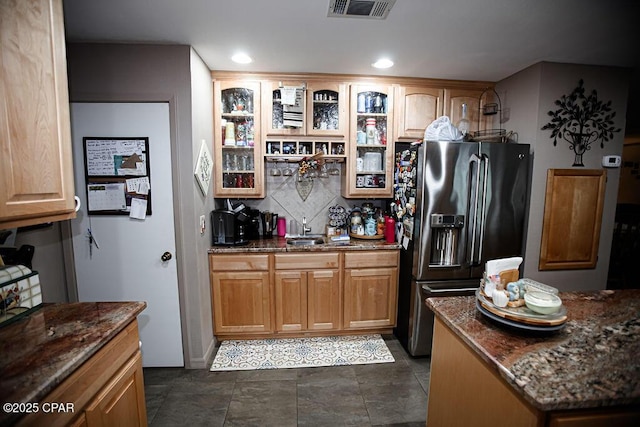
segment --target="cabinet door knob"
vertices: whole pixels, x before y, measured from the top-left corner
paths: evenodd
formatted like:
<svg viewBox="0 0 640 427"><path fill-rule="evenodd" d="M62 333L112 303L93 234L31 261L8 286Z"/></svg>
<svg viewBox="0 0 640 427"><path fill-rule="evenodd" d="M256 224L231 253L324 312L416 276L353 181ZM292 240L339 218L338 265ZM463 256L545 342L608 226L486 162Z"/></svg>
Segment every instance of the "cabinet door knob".
<svg viewBox="0 0 640 427"><path fill-rule="evenodd" d="M170 252L166 252L161 256L161 260L164 262L168 261L172 259L172 254Z"/></svg>
<svg viewBox="0 0 640 427"><path fill-rule="evenodd" d="M81 206L81 201L79 197L78 196L74 196L75 204L75 212L78 212L80 210Z"/></svg>

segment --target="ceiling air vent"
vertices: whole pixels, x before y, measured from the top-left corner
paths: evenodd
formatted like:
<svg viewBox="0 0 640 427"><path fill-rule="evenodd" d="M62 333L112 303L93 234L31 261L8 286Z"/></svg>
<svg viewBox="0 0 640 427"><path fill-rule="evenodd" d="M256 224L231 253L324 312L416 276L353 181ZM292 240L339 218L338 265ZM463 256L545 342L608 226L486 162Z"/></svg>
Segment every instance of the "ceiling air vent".
<svg viewBox="0 0 640 427"><path fill-rule="evenodd" d="M396 1L397 0L330 0L328 15L328 17L350 17L376 19L385 19Z"/></svg>

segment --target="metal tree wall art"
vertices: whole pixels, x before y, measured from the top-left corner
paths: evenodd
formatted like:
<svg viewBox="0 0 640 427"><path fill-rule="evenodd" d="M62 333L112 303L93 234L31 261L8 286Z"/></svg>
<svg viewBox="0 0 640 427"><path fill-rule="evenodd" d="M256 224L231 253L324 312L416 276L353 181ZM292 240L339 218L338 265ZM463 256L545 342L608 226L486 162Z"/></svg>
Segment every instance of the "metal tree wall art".
<svg viewBox="0 0 640 427"><path fill-rule="evenodd" d="M567 141L570 149L574 150L575 156L573 166L583 167L582 157L585 152L591 149L591 144L600 140L600 146L604 149L604 142L608 141L613 138L613 134L622 130L615 128L613 120L617 114L611 108L612 102L599 101L596 90L592 90L589 95L585 95L584 81L580 79L577 87L568 95L564 95L559 99L555 101L555 105L560 107L556 110L547 112L552 119L540 129L552 129L551 135L555 147L559 139Z"/></svg>

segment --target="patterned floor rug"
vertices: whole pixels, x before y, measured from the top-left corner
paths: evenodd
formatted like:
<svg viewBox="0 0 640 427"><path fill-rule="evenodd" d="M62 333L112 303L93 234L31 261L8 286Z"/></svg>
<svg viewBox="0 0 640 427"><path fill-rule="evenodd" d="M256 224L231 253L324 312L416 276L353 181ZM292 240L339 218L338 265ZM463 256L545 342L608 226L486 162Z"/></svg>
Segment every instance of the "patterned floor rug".
<svg viewBox="0 0 640 427"><path fill-rule="evenodd" d="M235 340L223 341L215 357L210 370L215 371L271 369L349 365L383 363L391 363L395 361L380 334L375 335L341 336L247 340Z"/></svg>

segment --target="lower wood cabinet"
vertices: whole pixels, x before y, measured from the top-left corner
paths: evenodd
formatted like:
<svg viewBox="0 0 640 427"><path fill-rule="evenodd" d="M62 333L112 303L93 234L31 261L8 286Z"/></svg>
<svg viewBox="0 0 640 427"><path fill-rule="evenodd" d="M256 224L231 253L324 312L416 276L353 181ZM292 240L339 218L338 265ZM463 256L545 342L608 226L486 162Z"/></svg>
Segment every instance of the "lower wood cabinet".
<svg viewBox="0 0 640 427"><path fill-rule="evenodd" d="M344 329L368 329L380 327L392 327L396 325L397 305L398 270L398 252L378 251L373 252L367 251L365 252L345 253L344 294Z"/></svg>
<svg viewBox="0 0 640 427"><path fill-rule="evenodd" d="M269 264L269 254L263 254L249 255L245 254L210 255L210 278L212 289L212 299L214 330L214 334L237 333L259 333L272 332L271 299Z"/></svg>
<svg viewBox="0 0 640 427"><path fill-rule="evenodd" d="M139 347L138 324L135 320L74 372L42 400L41 406L53 403L73 404L73 411L65 412L57 412L54 416L44 411L33 413L21 419L17 425L24 426L86 426L90 427L129 426L147 426L147 421L141 353Z"/></svg>
<svg viewBox="0 0 640 427"><path fill-rule="evenodd" d="M275 254L275 303L276 331L289 332L296 332L336 330L340 330L340 292L339 253L324 253L311 256L305 254Z"/></svg>
<svg viewBox="0 0 640 427"><path fill-rule="evenodd" d="M399 250L372 250L368 251L302 252L290 253L244 253L210 254L210 272L214 333L219 338L242 338L254 336L302 335L337 333L361 330L387 332L396 325Z"/></svg>
<svg viewBox="0 0 640 427"><path fill-rule="evenodd" d="M637 406L566 410L544 412L532 406L503 379L500 374L474 351L440 319L436 318L434 327L433 350L431 358L431 370L427 416L427 426L463 426L486 427L504 426L515 427L634 427L640 425L640 410ZM465 410L452 410L451 402L465 402Z"/></svg>

